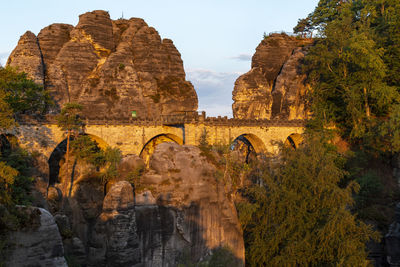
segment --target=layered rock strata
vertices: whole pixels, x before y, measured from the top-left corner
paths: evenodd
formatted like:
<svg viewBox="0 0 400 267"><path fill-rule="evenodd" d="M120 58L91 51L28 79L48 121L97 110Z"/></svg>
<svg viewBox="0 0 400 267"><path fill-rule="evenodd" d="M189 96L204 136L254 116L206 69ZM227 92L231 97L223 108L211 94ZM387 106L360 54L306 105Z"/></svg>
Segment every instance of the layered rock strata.
<svg viewBox="0 0 400 267"><path fill-rule="evenodd" d="M185 80L185 74L180 54L175 47L172 41L168 39L161 39L157 31L138 18L111 20L108 13L98 10L80 15L78 25L53 24L41 30L37 37L31 31L24 34L7 61L7 65L16 67L25 72L37 82L43 84L51 93L59 107L68 102L80 102L84 107L84 113L88 119L106 117L116 119L126 119L132 116L132 111L136 111L137 117L148 118L155 118L165 114L197 110L197 95L191 83Z"/></svg>
<svg viewBox="0 0 400 267"><path fill-rule="evenodd" d="M65 178L65 163L60 168L61 183L50 189L48 197L50 209L55 214L63 239L66 255L82 265L95 266L172 266L196 264L210 258L215 250L228 248L237 266L244 266L244 246L243 235L234 204L223 179L217 179L217 169L201 153L199 148L191 146L180 146L174 143L162 143L156 147L150 159L148 168L144 170L144 163L137 155L127 155L121 162L119 168L120 176L104 185L95 170L89 171L91 167L79 161L75 163L73 180L68 175L68 181L74 182L63 189L62 183ZM132 174L137 175L142 173L139 180L132 180Z"/></svg>
<svg viewBox="0 0 400 267"><path fill-rule="evenodd" d="M300 70L302 61L312 41L308 39L300 39L283 34L272 34L263 40L256 49L256 53L253 56L251 70L241 76L236 80L233 95L234 104L232 105L234 118L243 119L282 119L289 120L298 119L305 119L308 115L306 94L308 86L305 82L306 77Z"/></svg>

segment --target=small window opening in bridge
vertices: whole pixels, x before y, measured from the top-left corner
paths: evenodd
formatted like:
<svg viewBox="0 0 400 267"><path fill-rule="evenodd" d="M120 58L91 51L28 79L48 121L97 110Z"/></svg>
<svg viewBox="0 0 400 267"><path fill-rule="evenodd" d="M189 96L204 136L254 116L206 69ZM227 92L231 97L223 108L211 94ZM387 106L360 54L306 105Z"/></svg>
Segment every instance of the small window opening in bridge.
<svg viewBox="0 0 400 267"><path fill-rule="evenodd" d="M234 140L231 145L230 148L233 152L237 153L240 159L241 158L244 162L248 163L253 160L257 157L257 154L251 142L247 139L245 135L241 135Z"/></svg>

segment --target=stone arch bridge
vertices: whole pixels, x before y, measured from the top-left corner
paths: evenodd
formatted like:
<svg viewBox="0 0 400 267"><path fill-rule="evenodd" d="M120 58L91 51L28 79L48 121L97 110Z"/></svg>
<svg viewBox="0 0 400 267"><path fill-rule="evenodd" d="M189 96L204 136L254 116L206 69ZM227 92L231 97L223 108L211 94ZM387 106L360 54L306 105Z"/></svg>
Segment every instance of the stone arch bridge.
<svg viewBox="0 0 400 267"><path fill-rule="evenodd" d="M157 120L133 119L125 121L104 118L87 120L83 130L102 146L107 145L121 149L123 155L132 154L140 155L145 148L163 142L173 141L179 144L194 145L199 145L201 138L206 139L209 144L229 145L240 136L248 140L257 153L276 153L278 149L278 143L288 140L293 146L297 145L297 137L304 132L304 121L293 120L289 121L268 120L229 119L225 117L206 117L204 111L201 115L196 112L164 116ZM40 121L25 120L12 134L18 138L20 144L29 150L41 153L48 159L57 146L65 139L65 133L58 128L54 118L48 116L46 120Z"/></svg>

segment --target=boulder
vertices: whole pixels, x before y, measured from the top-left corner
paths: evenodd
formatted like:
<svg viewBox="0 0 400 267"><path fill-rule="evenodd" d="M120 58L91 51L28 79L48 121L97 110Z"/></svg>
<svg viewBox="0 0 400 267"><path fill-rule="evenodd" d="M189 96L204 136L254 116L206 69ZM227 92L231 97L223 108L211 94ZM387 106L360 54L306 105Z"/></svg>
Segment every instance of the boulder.
<svg viewBox="0 0 400 267"><path fill-rule="evenodd" d="M9 251L5 266L55 266L68 266L64 257L64 249L57 225L52 215L47 211L45 209L33 207L21 208L21 211L26 213L31 221L25 228L18 231L9 233L9 242L14 245L12 250Z"/></svg>

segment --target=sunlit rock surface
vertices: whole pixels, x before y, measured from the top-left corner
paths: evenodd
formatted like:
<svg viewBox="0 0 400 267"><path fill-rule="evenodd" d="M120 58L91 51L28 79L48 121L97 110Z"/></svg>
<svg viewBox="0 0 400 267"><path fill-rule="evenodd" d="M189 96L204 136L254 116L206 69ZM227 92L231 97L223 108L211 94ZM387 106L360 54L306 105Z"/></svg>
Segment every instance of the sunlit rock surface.
<svg viewBox="0 0 400 267"><path fill-rule="evenodd" d="M283 34L272 34L262 41L257 48L256 52L253 56L251 70L241 76L236 80L233 95L234 104L232 105L234 118L243 119L282 119L288 120L298 119L305 119L308 115L306 94L308 85L304 83L306 76L300 73L301 62L307 52L308 48L312 41L307 39L300 39Z"/></svg>
<svg viewBox="0 0 400 267"><path fill-rule="evenodd" d="M143 20L138 18L111 20L107 12L98 10L80 15L78 25L53 24L41 30L37 37L29 31L22 36L17 46L9 57L7 64L16 67L24 71L37 82L45 85L60 107L67 102L78 102L83 104L86 117L90 119L100 118L126 119L132 117L132 111L136 111L138 117L147 118L156 118L163 114L169 114L184 111L196 111L198 104L197 95L191 83L185 80L185 75L181 56L170 39L162 39L154 28L148 26Z"/></svg>
<svg viewBox="0 0 400 267"><path fill-rule="evenodd" d="M218 174L217 168L207 160L199 148L192 146L180 146L174 143L163 143L156 146L149 160L149 167L145 169L145 163L136 155L125 155L119 166L120 176L104 184L96 170L83 163L75 163L73 177L71 170L66 181L65 162L60 161L59 181L49 191L49 204L59 226L67 256L73 258L77 263L92 266L176 266L188 259L194 264L208 259L216 248L229 248L239 267L244 265L244 244L242 231L234 204L224 181ZM137 174L139 169L143 171L139 182L135 184L131 181L132 173ZM70 161L75 162L74 157L70 157Z"/></svg>

